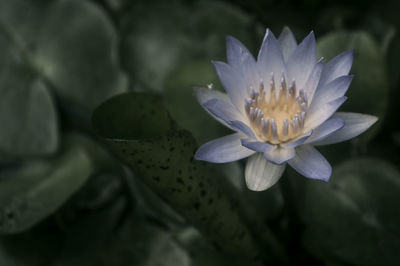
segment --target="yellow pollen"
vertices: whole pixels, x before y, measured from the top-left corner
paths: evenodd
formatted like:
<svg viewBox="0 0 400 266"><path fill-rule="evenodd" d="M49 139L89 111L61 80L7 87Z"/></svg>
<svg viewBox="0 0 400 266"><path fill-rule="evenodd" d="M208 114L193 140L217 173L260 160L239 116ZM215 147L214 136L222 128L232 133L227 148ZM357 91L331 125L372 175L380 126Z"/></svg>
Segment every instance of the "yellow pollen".
<svg viewBox="0 0 400 266"><path fill-rule="evenodd" d="M251 90L250 98L245 101L245 109L252 128L259 138L266 142L277 144L288 141L300 135L304 126L304 120L307 109L307 99L305 93L301 89L298 93L294 80L288 90L285 79L282 77L280 86L278 90L276 89L274 80L272 75L272 80L269 87L269 90L265 90L262 82L260 85L258 91Z"/></svg>

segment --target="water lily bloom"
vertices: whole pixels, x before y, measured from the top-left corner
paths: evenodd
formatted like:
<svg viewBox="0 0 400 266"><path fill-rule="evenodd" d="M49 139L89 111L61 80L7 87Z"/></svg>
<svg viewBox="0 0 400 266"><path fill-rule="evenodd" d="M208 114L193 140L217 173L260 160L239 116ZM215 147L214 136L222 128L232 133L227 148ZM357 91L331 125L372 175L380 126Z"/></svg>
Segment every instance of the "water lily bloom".
<svg viewBox="0 0 400 266"><path fill-rule="evenodd" d="M347 98L345 94L353 78L349 73L353 59L353 51L344 51L325 64L317 58L315 37L312 31L299 45L289 28L285 28L277 40L268 28L256 60L243 44L231 36L227 37L227 62L213 62L221 82L228 94L205 88L196 88L195 93L201 105L216 119L236 133L213 140L201 146L195 154L195 159L216 163L226 163L249 157L245 170L246 183L249 189L258 191L266 189L275 184L281 176L287 164L304 176L313 179L328 181L332 171L330 164L313 146L332 144L348 140L362 133L377 121L376 117L364 114L336 112Z"/></svg>

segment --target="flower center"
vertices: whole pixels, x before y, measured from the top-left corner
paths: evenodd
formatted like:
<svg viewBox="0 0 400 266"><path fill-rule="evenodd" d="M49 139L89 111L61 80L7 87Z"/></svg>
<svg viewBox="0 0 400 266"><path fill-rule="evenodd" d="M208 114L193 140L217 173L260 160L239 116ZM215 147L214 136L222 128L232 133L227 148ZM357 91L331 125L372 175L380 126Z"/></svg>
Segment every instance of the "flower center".
<svg viewBox="0 0 400 266"><path fill-rule="evenodd" d="M278 144L292 139L300 135L304 126L305 113L308 107L307 98L303 90L298 91L294 80L288 89L286 83L284 76L282 76L279 88L276 88L273 74L271 72L271 80L269 89L265 89L263 83L261 82L257 91L251 89L250 98L245 100L245 109L253 130L260 139L273 144Z"/></svg>

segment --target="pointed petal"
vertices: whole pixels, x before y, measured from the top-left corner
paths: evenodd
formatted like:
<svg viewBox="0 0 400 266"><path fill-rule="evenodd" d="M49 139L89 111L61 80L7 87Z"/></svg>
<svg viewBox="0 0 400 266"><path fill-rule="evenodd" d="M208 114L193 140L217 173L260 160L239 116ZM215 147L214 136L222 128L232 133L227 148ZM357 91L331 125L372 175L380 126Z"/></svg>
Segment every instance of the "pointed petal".
<svg viewBox="0 0 400 266"><path fill-rule="evenodd" d="M346 75L349 73L353 62L353 57L354 53L352 50L348 51L343 52L332 59L325 65L323 72L321 76L320 86L323 86L333 80L341 76Z"/></svg>
<svg viewBox="0 0 400 266"><path fill-rule="evenodd" d="M264 157L269 161L276 164L282 164L286 162L294 157L296 153L295 154L295 149L291 148L278 147L277 149L267 152L264 153Z"/></svg>
<svg viewBox="0 0 400 266"><path fill-rule="evenodd" d="M282 144L281 145L282 147L287 148L294 148L302 144L312 135L313 131L312 130L298 137L290 142Z"/></svg>
<svg viewBox="0 0 400 266"><path fill-rule="evenodd" d="M314 130L312 135L303 143L307 144L312 143L322 140L327 137L341 129L344 125L344 123L343 119L339 118L331 118L323 123Z"/></svg>
<svg viewBox="0 0 400 266"><path fill-rule="evenodd" d="M316 179L326 181L328 181L332 173L332 169L329 163L315 148L310 145L302 145L296 149L296 156L288 162L290 166L294 168L298 172L304 176L312 179Z"/></svg>
<svg viewBox="0 0 400 266"><path fill-rule="evenodd" d="M364 114L352 113L338 112L332 116L335 118L338 118L344 120L344 126L339 130L325 138L320 141L314 143L313 145L326 145L345 141L355 137L359 135L365 131L375 123L378 119L377 117L369 115Z"/></svg>
<svg viewBox="0 0 400 266"><path fill-rule="evenodd" d="M286 73L285 72L285 68L284 61L279 42L276 39L272 32L268 28L258 55L257 62L260 74L260 78L264 81L270 81L271 73L274 73L275 78L275 82L279 82L282 72Z"/></svg>
<svg viewBox="0 0 400 266"><path fill-rule="evenodd" d="M194 87L193 90L194 94L196 97L199 103L202 105L208 101L212 99L217 99L225 101L229 103L230 101L228 95L222 92L212 89L201 87Z"/></svg>
<svg viewBox="0 0 400 266"><path fill-rule="evenodd" d="M289 28L288 27L284 27L278 39L279 42L281 47L282 52L285 62L286 62L292 53L293 53L297 46L297 43L295 38L293 34Z"/></svg>
<svg viewBox="0 0 400 266"><path fill-rule="evenodd" d="M227 94L214 90L208 88L198 87L194 87L194 93L199 103L204 107L204 104L208 101L214 99L216 99L230 103L230 100ZM205 108L206 111L223 125L231 129L233 129L225 121L215 116L215 115Z"/></svg>
<svg viewBox="0 0 400 266"><path fill-rule="evenodd" d="M262 153L256 153L247 160L245 171L245 176L247 187L251 190L255 191L259 191L266 190L277 182L282 175L286 165L277 165L269 162L263 157Z"/></svg>
<svg viewBox="0 0 400 266"><path fill-rule="evenodd" d="M227 59L229 64L234 67L241 67L241 66L245 60L249 57L253 57L249 51L240 41L235 38L231 36L227 36L226 38L227 52Z"/></svg>
<svg viewBox="0 0 400 266"><path fill-rule="evenodd" d="M232 104L222 100L216 99L211 99L203 104L202 106L210 113L214 116L222 120L229 125L230 121L236 120L240 120L244 119L240 112L235 108Z"/></svg>
<svg viewBox="0 0 400 266"><path fill-rule="evenodd" d="M257 141L253 139L241 139L241 141L242 145L248 148L257 152L264 152L271 151L275 149L276 149L276 145L272 145L264 142Z"/></svg>
<svg viewBox="0 0 400 266"><path fill-rule="evenodd" d="M290 81L294 79L296 83L296 85L299 89L303 89L306 81L310 74L316 62L316 44L314 34L312 31L297 47L296 49L289 58L287 62L286 67L288 72L289 80Z"/></svg>
<svg viewBox="0 0 400 266"><path fill-rule="evenodd" d="M338 98L344 96L346 92L350 85L353 78L353 75L344 75L346 76L341 76L337 78L323 86L318 86L318 88L315 93L314 100L310 103L313 105L319 105L321 106L326 104L326 103ZM319 109L319 107L316 108Z"/></svg>
<svg viewBox="0 0 400 266"><path fill-rule="evenodd" d="M261 81L260 75L259 74L259 70L256 62L252 56L244 60L242 67L242 72L245 79L246 89L249 89L249 91L254 90L258 91Z"/></svg>
<svg viewBox="0 0 400 266"><path fill-rule="evenodd" d="M305 84L304 89L308 98L311 103L318 85L323 67L322 60L320 60L314 67L310 74L306 83Z"/></svg>
<svg viewBox="0 0 400 266"><path fill-rule="evenodd" d="M250 138L254 139L258 138L256 136L250 127L249 127L243 122L238 120L234 120L229 122L229 126L233 128L233 129L243 133L246 135Z"/></svg>
<svg viewBox="0 0 400 266"><path fill-rule="evenodd" d="M237 70L237 74L240 74L243 78L246 85L242 88L247 92L248 88L258 89L260 82L260 77L259 77L257 64L253 56L243 44L238 40L231 36L227 36L226 41L227 39L227 54L228 62L233 68Z"/></svg>
<svg viewBox="0 0 400 266"><path fill-rule="evenodd" d="M195 154L195 159L205 161L216 163L223 163L235 161L250 156L255 152L241 145L240 139L243 138L243 134L236 133L234 134L228 135L211 141L206 143L199 148Z"/></svg>
<svg viewBox="0 0 400 266"><path fill-rule="evenodd" d="M344 103L347 98L346 96L343 96L324 105L319 107L319 109L315 108L316 107L312 105L310 109L308 111L305 120L304 130L307 131L311 130L316 128L332 116L340 106Z"/></svg>
<svg viewBox="0 0 400 266"><path fill-rule="evenodd" d="M213 62L221 82L228 94L232 102L238 109L240 111L244 114L244 100L247 96L247 92L245 80L242 73L241 74L238 70L227 64L222 62Z"/></svg>

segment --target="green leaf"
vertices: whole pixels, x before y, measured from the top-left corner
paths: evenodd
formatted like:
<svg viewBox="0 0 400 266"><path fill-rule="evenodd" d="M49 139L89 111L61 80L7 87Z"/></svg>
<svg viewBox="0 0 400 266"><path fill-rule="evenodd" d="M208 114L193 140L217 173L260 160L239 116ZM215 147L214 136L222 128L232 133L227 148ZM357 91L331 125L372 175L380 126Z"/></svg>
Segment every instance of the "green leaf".
<svg viewBox="0 0 400 266"><path fill-rule="evenodd" d="M330 33L319 39L318 44L318 54L328 60L346 50L354 49L354 60L352 69L350 73L354 74L354 79L346 95L348 99L343 106L341 110L345 111L362 113L376 115L379 119L373 129L368 131L361 139L366 140L370 139L378 133L387 110L389 90L389 84L386 66L385 57L379 45L368 33L360 31L356 32L351 32L339 31Z"/></svg>
<svg viewBox="0 0 400 266"><path fill-rule="evenodd" d="M105 139L112 150L126 163L134 169L136 175L167 202L188 221L193 224L210 239L214 241L223 249L229 253L239 253L244 256L253 257L259 254L259 247L250 230L247 226L236 203L227 194L229 187L220 185L218 181L220 175L209 165L203 162L194 160L193 156L197 145L189 132L175 129L172 122L160 100L150 94L141 93L130 93L114 97L101 105L95 110L92 120L96 132Z"/></svg>
<svg viewBox="0 0 400 266"><path fill-rule="evenodd" d="M226 3L211 1L196 3L192 6L184 4L178 1L167 2L163 1L136 1L132 6L131 10L124 15L121 25L123 34L122 49L124 55L123 62L129 74L137 83L133 85L135 90L145 89L159 92L164 90L166 79L173 76L174 71L182 65L199 59L209 63L213 59L225 59L225 36L231 34L248 44L251 39L251 18L241 11ZM184 91L187 88L176 88ZM198 73L200 79L202 73Z"/></svg>
<svg viewBox="0 0 400 266"><path fill-rule="evenodd" d="M122 59L127 71L134 81L138 83L134 85L157 91L162 91L165 77L183 60L190 55L190 39L184 34L185 30L184 15L184 8L175 1L169 2L159 1L155 2L141 1L136 1L129 12L128 11L122 19L122 51L124 55Z"/></svg>
<svg viewBox="0 0 400 266"><path fill-rule="evenodd" d="M58 145L58 118L55 104L48 87L34 70L30 69L21 58L18 54L18 50L4 33L0 24L0 95L1 99L0 112L0 123L3 127L0 131L0 150L6 154L5 158L26 155L40 155L52 153L55 151Z"/></svg>
<svg viewBox="0 0 400 266"><path fill-rule="evenodd" d="M213 1L207 0L205 1L198 1L194 6L190 16L192 22L191 29L191 33L196 42L197 46L207 58L215 60L225 60L226 50L226 36L230 35L238 39L249 48L250 51L254 51L254 39L255 35L253 21L251 16L236 7L236 6L223 1ZM256 46L258 50L258 45L262 43L260 39ZM204 60L204 56L200 58Z"/></svg>
<svg viewBox="0 0 400 266"><path fill-rule="evenodd" d="M326 260L337 261L357 265L397 265L400 258L398 251L400 247L400 231L398 225L400 221L400 210L397 205L400 199L400 172L390 164L378 159L362 158L346 162L335 168L330 183L312 181L306 183L300 212L306 225L306 229L303 235L303 241L307 249L315 255Z"/></svg>
<svg viewBox="0 0 400 266"><path fill-rule="evenodd" d="M190 258L188 252L175 241L173 234L156 226L149 221L135 215L132 220L127 220L117 233L110 243L110 248L101 255L103 263L95 264L105 266L109 265L132 266L130 265L147 266L155 265L164 266L187 266L191 265Z"/></svg>
<svg viewBox="0 0 400 266"><path fill-rule="evenodd" d="M91 162L87 154L80 148L74 145L65 145L60 153L53 157L48 159L38 159L25 162L17 166L4 169L0 172L0 233L6 234L21 232L31 227L44 219L57 209L76 191L83 185L90 175L92 171L92 167Z"/></svg>
<svg viewBox="0 0 400 266"><path fill-rule="evenodd" d="M6 38L13 51L8 51L1 47L0 57L7 56L1 53L11 53L18 59L18 63L35 74L35 78L43 81L53 89L58 97L62 100L62 104L69 112L84 118L88 118L92 109L105 99L126 89L126 79L119 69L117 57L117 36L110 22L101 9L89 1L70 0L40 1L18 0L12 1L0 0L0 38ZM8 70L11 81L16 82L24 77L20 72ZM10 87L17 86L10 83Z"/></svg>

